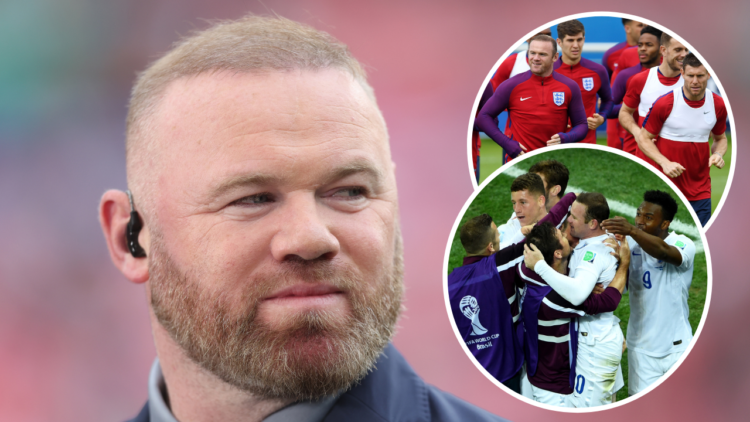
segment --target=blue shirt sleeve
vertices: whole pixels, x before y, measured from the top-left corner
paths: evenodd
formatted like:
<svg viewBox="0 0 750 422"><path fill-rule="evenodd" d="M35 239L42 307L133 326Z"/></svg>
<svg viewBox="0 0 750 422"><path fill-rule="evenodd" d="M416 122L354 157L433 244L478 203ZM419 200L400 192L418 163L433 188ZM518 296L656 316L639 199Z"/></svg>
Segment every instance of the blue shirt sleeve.
<svg viewBox="0 0 750 422"><path fill-rule="evenodd" d="M612 94L608 75L605 67L603 66L595 70L600 79L601 85L597 93L601 99L601 103L599 107L599 112L598 114L606 119L611 115L614 104L612 98Z"/></svg>

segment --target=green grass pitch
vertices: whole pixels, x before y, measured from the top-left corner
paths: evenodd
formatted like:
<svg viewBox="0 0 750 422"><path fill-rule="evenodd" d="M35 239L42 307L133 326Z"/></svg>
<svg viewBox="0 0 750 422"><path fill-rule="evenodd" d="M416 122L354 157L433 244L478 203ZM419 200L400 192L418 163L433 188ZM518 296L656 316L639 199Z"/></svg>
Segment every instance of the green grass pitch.
<svg viewBox="0 0 750 422"><path fill-rule="evenodd" d="M643 192L652 189L672 191L660 178L633 161L607 151L584 149L559 149L549 151L521 161L510 169L525 172L533 163L546 159L555 159L565 164L570 170L569 186L589 191L602 192L609 201L615 200L636 208L642 201ZM505 223L512 214L512 207L510 201L510 186L514 178L501 173L479 193L461 218L459 228L470 218L487 212L498 225ZM693 279L689 293L689 320L694 333L700 321L705 304L707 291L707 264L702 241L696 235L697 229L684 205L678 200L679 206L675 219L689 224L684 233L694 240L698 249L695 259ZM451 239L448 267L448 273L461 264L464 254L457 231ZM620 319L623 332L627 337L627 324L629 316L629 296L626 292L615 313ZM621 363L626 386L618 392L617 399L621 400L627 397L628 367L626 350ZM484 164L485 145L496 145L491 141L482 144L482 169L490 168ZM612 209L612 216L621 215L634 224L634 215L623 215Z"/></svg>

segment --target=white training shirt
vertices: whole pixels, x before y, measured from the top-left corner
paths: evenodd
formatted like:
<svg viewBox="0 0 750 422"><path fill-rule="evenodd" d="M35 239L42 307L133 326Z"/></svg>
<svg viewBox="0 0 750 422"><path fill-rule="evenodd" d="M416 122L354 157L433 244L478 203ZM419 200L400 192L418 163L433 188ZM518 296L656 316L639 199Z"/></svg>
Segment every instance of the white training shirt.
<svg viewBox="0 0 750 422"><path fill-rule="evenodd" d="M681 76L678 81L673 85L669 86L662 84L658 78L659 66L656 66L648 70L647 80L640 95L640 102L638 108L638 112L641 117L647 116L654 102L661 96L671 91L675 88L680 88L684 85L684 80Z"/></svg>
<svg viewBox="0 0 750 422"><path fill-rule="evenodd" d="M666 244L677 248L682 256L682 263L678 267L646 254L631 237L627 237L631 252L630 271L628 285L630 296L630 315L627 334L627 347L653 357L662 357L672 353L684 351L692 339L692 330L689 322L688 291L692 281L695 252L694 242L686 236L671 232L665 239Z"/></svg>
<svg viewBox="0 0 750 422"><path fill-rule="evenodd" d="M569 276L575 278L583 272L597 277L596 282L606 288L614 278L617 270L617 259L611 255L612 249L603 243L609 236L605 234L596 237L581 239L570 257L569 266ZM579 318L579 343L591 344L607 335L614 324L618 324L619 320L612 311L593 315L587 315Z"/></svg>
<svg viewBox="0 0 750 422"><path fill-rule="evenodd" d="M714 127L717 121L715 106L712 92L708 90L705 91L704 103L701 107L695 108L689 106L686 102L683 93L683 87L680 86L673 89L674 102L672 109L668 117L663 123L659 136L672 141L683 142L695 142L708 143L710 134Z"/></svg>

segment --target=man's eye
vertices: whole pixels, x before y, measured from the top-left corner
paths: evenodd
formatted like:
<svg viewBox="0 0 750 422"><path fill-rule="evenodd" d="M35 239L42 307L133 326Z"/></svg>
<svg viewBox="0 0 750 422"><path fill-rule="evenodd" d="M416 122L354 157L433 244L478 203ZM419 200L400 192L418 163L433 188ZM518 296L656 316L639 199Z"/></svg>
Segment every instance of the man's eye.
<svg viewBox="0 0 750 422"><path fill-rule="evenodd" d="M266 193L263 193L244 197L234 202L230 205L237 205L241 206L246 205L244 206L251 205L249 206L272 202L275 200L272 194Z"/></svg>
<svg viewBox="0 0 750 422"><path fill-rule="evenodd" d="M366 195L367 191L364 187L347 187L338 190L331 196L334 197L344 199L357 199L362 197Z"/></svg>

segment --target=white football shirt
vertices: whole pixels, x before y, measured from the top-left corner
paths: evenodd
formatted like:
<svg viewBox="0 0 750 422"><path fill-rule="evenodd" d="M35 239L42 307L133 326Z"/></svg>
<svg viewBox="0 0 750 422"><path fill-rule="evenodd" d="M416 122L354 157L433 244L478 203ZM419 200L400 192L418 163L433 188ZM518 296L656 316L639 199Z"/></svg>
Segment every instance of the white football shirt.
<svg viewBox="0 0 750 422"><path fill-rule="evenodd" d="M583 271L589 272L597 277L596 284L602 284L605 289L615 276L617 269L617 259L611 255L612 249L602 242L607 239L609 235L603 235L581 240L571 255L569 265L569 276L575 278L577 274ZM587 315L579 318L579 342L593 345L595 341L604 338L609 332L613 325L620 321L612 312L606 312L595 315Z"/></svg>
<svg viewBox="0 0 750 422"><path fill-rule="evenodd" d="M685 236L671 232L665 239L666 243L677 248L682 256L682 263L678 267L646 254L631 237L627 237L631 252L628 286L630 294L630 315L627 334L627 347L654 357L660 357L685 350L692 339L692 330L689 322L688 291L692 281L695 253L694 241Z"/></svg>

